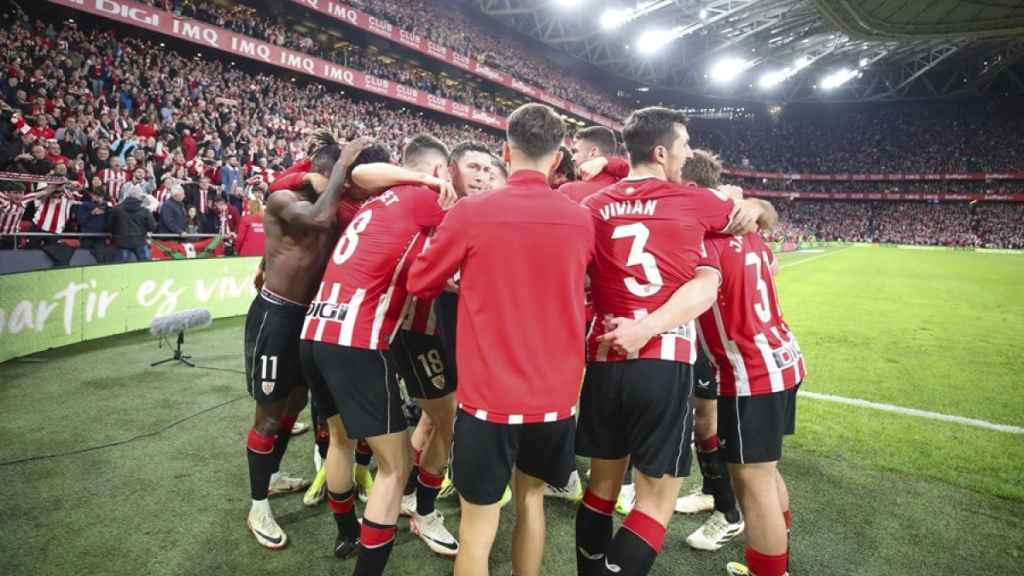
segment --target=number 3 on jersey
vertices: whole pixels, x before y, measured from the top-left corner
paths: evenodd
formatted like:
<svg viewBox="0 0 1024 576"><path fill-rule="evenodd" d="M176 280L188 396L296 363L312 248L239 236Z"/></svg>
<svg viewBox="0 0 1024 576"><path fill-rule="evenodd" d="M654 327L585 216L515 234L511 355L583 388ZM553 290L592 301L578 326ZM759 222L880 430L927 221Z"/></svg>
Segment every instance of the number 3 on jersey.
<svg viewBox="0 0 1024 576"><path fill-rule="evenodd" d="M657 293L663 285L663 280L654 256L644 250L650 235L650 231L644 223L639 222L630 224L617 226L613 231L611 239L633 238L625 266L641 266L648 283L640 283L635 277L628 277L624 279L627 289L633 294L639 297L649 297Z"/></svg>
<svg viewBox="0 0 1024 576"><path fill-rule="evenodd" d="M359 234L363 232L367 227L372 217L372 210L368 210L356 216L345 230L337 244L332 257L334 264L340 265L349 259L354 253L357 247L359 239Z"/></svg>
<svg viewBox="0 0 1024 576"><path fill-rule="evenodd" d="M766 275L762 273L762 270L770 270L771 266L767 253L758 254L753 252L747 252L745 256L745 265L754 267L756 283L756 288L759 298L759 302L755 302L753 306L754 311L759 320L764 323L769 323L771 320L771 314L769 296L767 283L764 278ZM781 310L779 310L779 317L781 317Z"/></svg>

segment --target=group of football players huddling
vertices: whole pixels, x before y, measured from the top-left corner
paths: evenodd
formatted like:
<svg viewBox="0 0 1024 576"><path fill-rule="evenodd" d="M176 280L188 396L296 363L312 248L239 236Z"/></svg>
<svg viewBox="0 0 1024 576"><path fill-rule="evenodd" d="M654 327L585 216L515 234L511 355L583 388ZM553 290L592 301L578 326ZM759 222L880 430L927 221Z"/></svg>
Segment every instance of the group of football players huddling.
<svg viewBox="0 0 1024 576"><path fill-rule="evenodd" d="M355 576L382 575L395 540L399 515L432 552L454 558L456 576L485 576L503 505L513 501L512 574L538 576L542 570L546 495L577 501L576 550L578 575L647 575L661 550L672 514L713 511L706 523L686 539L694 549L714 550L746 531L746 564L727 563L731 575L783 576L789 569L790 498L778 468L784 435L793 433L797 390L806 373L798 343L782 318L774 281L778 261L758 233L776 222L773 206L720 182L723 166L712 153L691 149L685 114L661 106L636 110L625 121L620 146L613 131L598 125L578 131L567 148L564 121L548 106L527 103L510 115L501 156L472 141L450 147L429 134L416 135L405 144L400 165L393 165L387 149L367 137L343 144L322 130L310 137L307 156L273 182L265 211L266 249L256 277L258 292L247 315L244 346L248 390L256 401L256 417L246 439L251 495L247 526L261 546L277 550L288 542L267 501L271 495L305 490L308 506L327 500L336 522L335 557L355 557ZM296 418L309 402L314 423L318 474L311 483L278 471L291 435L306 427ZM460 503L458 539L447 529L435 501L445 493L457 493ZM703 478L702 488L680 497L694 448ZM577 457L590 460L585 483L577 470ZM614 511L626 515L619 530L613 530ZM366 502L360 519L356 516L355 498Z"/></svg>

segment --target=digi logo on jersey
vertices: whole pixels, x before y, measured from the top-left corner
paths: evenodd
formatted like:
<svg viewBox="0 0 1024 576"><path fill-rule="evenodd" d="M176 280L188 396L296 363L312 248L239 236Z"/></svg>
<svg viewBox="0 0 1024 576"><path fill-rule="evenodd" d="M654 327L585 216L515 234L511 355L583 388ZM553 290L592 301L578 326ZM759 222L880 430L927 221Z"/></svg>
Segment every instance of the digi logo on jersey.
<svg viewBox="0 0 1024 576"><path fill-rule="evenodd" d="M689 341L693 341L695 337L695 329L692 321L682 325L674 329L664 332L663 335L668 336L677 336Z"/></svg>
<svg viewBox="0 0 1024 576"><path fill-rule="evenodd" d="M773 350L771 352L777 368L781 370L792 366L801 358L801 352L794 342Z"/></svg>
<svg viewBox="0 0 1024 576"><path fill-rule="evenodd" d="M348 304L336 304L329 302L313 302L310 306L306 314L307 317L313 317L328 320L339 321L343 321L347 312Z"/></svg>

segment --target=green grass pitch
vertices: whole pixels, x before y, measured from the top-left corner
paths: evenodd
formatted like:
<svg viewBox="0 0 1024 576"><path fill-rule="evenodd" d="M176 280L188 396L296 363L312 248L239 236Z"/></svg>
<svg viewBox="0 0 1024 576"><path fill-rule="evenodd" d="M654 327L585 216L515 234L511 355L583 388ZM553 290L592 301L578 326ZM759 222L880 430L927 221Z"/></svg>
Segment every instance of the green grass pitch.
<svg viewBox="0 0 1024 576"><path fill-rule="evenodd" d="M299 495L276 498L273 505L291 543L280 553L261 550L245 529L248 494L243 442L253 415L239 374L171 366L149 369L149 363L166 355L147 334L140 333L96 341L0 365L0 462L98 445L153 431L191 414L228 402L156 435L114 447L69 456L0 467L0 575L348 574L353 565L332 558L333 522L326 508L305 509ZM805 398L800 401L796 436L789 439L781 467L790 486L794 510L793 570L803 575L1019 575L1024 549L1024 436ZM1019 350L1024 319L1024 256L848 246L821 253L786 253L778 281L783 307L808 360L807 390L1024 427L1024 357ZM712 554L690 551L683 540L704 518L675 516L654 575L723 575L726 561L743 558L741 541ZM242 319L230 319L189 337L186 345L202 366L240 369ZM548 500L548 533L544 573L557 576L575 574L572 504ZM387 574L451 575L452 563L433 556L409 533L403 520ZM512 512L506 510L492 559L493 574L509 574ZM283 469L311 474L311 437L295 438ZM449 499L440 504L452 529L458 525L458 505Z"/></svg>

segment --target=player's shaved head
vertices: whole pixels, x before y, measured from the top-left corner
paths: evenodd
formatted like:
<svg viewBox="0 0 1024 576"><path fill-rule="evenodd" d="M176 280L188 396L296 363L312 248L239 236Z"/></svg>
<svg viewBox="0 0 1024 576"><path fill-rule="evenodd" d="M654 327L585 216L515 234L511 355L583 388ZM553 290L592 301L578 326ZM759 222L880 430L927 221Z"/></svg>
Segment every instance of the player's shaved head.
<svg viewBox="0 0 1024 576"><path fill-rule="evenodd" d="M528 159L536 161L544 158L556 152L562 142L565 135L565 126L563 120L548 106L534 103L520 106L508 117L508 126L506 132L508 145L516 150Z"/></svg>
<svg viewBox="0 0 1024 576"><path fill-rule="evenodd" d="M682 176L683 180L691 181L705 188L716 188L721 184L722 164L718 156L706 150L694 149L693 156L684 165L682 171Z"/></svg>
<svg viewBox="0 0 1024 576"><path fill-rule="evenodd" d="M425 172L432 173L435 166L446 164L449 154L447 146L438 139L428 134L418 134L410 139L404 147L402 155L402 165L408 168Z"/></svg>

